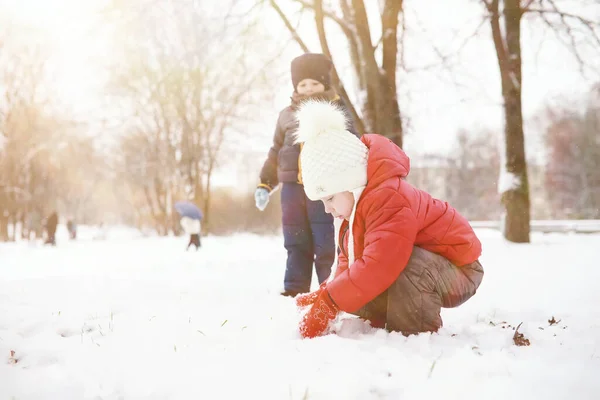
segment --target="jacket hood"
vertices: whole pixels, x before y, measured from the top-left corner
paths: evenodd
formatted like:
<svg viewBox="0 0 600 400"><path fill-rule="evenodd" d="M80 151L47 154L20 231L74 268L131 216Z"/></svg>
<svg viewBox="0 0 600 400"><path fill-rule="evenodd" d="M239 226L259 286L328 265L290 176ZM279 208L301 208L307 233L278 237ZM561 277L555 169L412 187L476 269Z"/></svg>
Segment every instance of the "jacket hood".
<svg viewBox="0 0 600 400"><path fill-rule="evenodd" d="M367 171L367 189L372 189L388 179L395 177L405 178L409 174L410 168L410 160L404 151L397 146L389 139L383 136L376 134L366 134L360 138L369 149Z"/></svg>

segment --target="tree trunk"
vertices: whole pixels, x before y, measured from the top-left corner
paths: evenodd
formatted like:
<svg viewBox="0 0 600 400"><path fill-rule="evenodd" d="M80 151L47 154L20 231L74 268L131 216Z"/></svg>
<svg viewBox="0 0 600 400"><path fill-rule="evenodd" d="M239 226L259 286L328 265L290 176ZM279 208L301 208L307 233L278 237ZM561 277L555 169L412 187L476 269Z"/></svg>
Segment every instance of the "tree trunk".
<svg viewBox="0 0 600 400"><path fill-rule="evenodd" d="M10 239L8 239L12 242L14 242L16 241L17 233L16 235L18 224L18 219L16 215L16 214L13 213L9 218L9 225L12 225L12 231L10 235Z"/></svg>
<svg viewBox="0 0 600 400"><path fill-rule="evenodd" d="M504 103L505 135L505 170L515 178L515 184L502 193L502 201L506 209L504 234L506 239L512 242L524 243L530 241L530 202L524 139L521 97L521 85L522 81L521 68L520 24L523 11L520 6L520 0L505 0L503 9L504 35L500 26L499 0L492 0L488 7L491 13L491 20L492 32L501 75L502 94Z"/></svg>
<svg viewBox="0 0 600 400"><path fill-rule="evenodd" d="M350 100L350 98L340 78L335 66L334 64L332 71L332 81L344 103L349 110L354 122L355 129L361 134L365 134L365 128L363 122L357 112L356 109ZM314 4L315 14L315 22L319 39L323 53L329 57L333 61L327 38L325 31L324 14L322 0L315 0ZM350 42L350 49L356 49L357 47L356 42L351 32L345 31L346 36ZM355 55L353 59L356 59Z"/></svg>
<svg viewBox="0 0 600 400"><path fill-rule="evenodd" d="M383 110L382 116L385 120L382 124L384 134L400 147L403 147L403 132L401 114L397 97L396 77L398 46L398 32L399 15L403 9L403 0L386 0L382 14L382 52L381 85L384 94L381 98L383 102L381 105Z"/></svg>
<svg viewBox="0 0 600 400"><path fill-rule="evenodd" d="M214 166L212 160L209 163L208 169L206 175L206 183L204 201L204 216L202 225L202 229L204 233L210 232L210 216L211 194L211 182L212 174Z"/></svg>
<svg viewBox="0 0 600 400"><path fill-rule="evenodd" d="M353 106L334 66L332 77L335 86L346 103L355 121L355 128L361 133L376 133L387 137L401 148L403 144L403 132L400 109L397 97L396 78L398 44L397 32L399 17L403 7L403 0L385 0L381 17L382 33L381 41L382 49L382 65L377 64L376 55L377 46L372 44L372 34L364 0L339 0L343 18L323 10L323 0L315 0L311 2L298 0L305 7L312 7L315 11L315 19L317 32L323 53L330 56L330 50L325 32L324 17L326 16L337 23L348 40L350 56L356 76L359 89L358 107ZM270 0L271 5L280 16L292 36L305 52L310 51L290 21L274 1ZM357 108L362 110L362 118L358 115Z"/></svg>
<svg viewBox="0 0 600 400"><path fill-rule="evenodd" d="M398 1L387 2L382 18L382 25L383 55L383 61L386 65L378 66L375 56L375 48L372 43L367 13L362 0L351 0L352 10L347 6L341 9L345 12L346 19L350 18L354 23L357 39L359 60L352 59L354 63L359 62L360 66L355 64L355 69L360 72L359 77L360 89L363 94L363 114L366 133L377 133L387 137L400 147L403 145L401 116L397 99L395 77L396 64L398 15L401 10L402 2Z"/></svg>
<svg viewBox="0 0 600 400"><path fill-rule="evenodd" d="M197 179L196 177L197 180L194 185L193 199L193 203L199 206L204 203L205 192L202 180L202 177L198 174ZM203 211L206 212L206 210Z"/></svg>
<svg viewBox="0 0 600 400"><path fill-rule="evenodd" d="M8 216L2 211L4 210L0 210L0 240L1 242L6 241L8 241L9 237L8 230Z"/></svg>
<svg viewBox="0 0 600 400"><path fill-rule="evenodd" d="M157 231L159 235L163 236L163 216L161 213L160 207L156 208L154 199L152 198L152 194L149 186L144 184L143 188L143 192L145 196L146 203L149 209L154 223L154 227L156 231Z"/></svg>
<svg viewBox="0 0 600 400"><path fill-rule="evenodd" d="M378 120L376 125L380 126L376 132L392 140L398 147L402 148L403 144L403 131L400 111L396 93L392 88L387 73L383 73L380 78L380 91L377 97L378 101L377 110L380 110L377 116Z"/></svg>

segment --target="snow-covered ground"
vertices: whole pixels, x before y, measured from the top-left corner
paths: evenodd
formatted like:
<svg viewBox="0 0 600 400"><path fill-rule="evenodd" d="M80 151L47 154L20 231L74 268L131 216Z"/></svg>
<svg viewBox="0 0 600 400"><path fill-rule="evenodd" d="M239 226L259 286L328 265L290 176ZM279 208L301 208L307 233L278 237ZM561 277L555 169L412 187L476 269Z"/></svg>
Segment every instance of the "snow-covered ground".
<svg viewBox="0 0 600 400"><path fill-rule="evenodd" d="M106 240L94 240L82 230L82 239L71 243L61 234L56 248L24 243L0 244L0 399L444 399L600 399L600 235L535 234L530 245L506 244L496 231L479 231L485 248L482 260L486 273L478 294L461 308L443 311L445 327L437 334L406 337L372 328L347 314L336 323L337 333L312 340L301 340L297 332L298 315L292 299L279 297L285 261L282 238L239 235L226 238L204 238L201 251L185 253L186 238L144 238L129 231L107 231ZM531 343L528 348L513 345L513 327L523 322L520 330ZM553 317L559 322L550 326L548 320Z"/></svg>

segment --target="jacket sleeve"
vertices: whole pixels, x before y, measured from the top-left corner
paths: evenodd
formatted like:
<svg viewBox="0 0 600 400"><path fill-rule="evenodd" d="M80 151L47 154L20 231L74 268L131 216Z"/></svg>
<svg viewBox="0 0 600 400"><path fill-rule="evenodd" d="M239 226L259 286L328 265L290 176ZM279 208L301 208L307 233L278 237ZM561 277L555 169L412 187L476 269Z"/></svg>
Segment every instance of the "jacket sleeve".
<svg viewBox="0 0 600 400"><path fill-rule="evenodd" d="M268 156L260 172L260 180L261 184L259 186L267 188L270 191L279 184L277 173L278 165L278 155L281 148L283 146L285 133L281 127L280 121L281 117L279 117L277 121L272 145L269 151Z"/></svg>
<svg viewBox="0 0 600 400"><path fill-rule="evenodd" d="M392 189L382 189L371 194L373 200L369 205L365 204L366 209L364 246L362 257L355 260L349 268L339 274L328 286L328 290L332 298L341 310L348 312L355 312L383 292L395 281L406 266L412 252L417 232L417 226L416 217L402 196Z"/></svg>

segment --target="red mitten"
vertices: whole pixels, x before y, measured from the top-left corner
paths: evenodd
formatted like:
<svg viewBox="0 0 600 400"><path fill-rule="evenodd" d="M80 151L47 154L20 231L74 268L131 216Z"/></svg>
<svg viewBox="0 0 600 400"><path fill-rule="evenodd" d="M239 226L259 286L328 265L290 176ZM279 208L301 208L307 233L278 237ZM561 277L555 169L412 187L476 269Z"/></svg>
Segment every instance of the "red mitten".
<svg viewBox="0 0 600 400"><path fill-rule="evenodd" d="M322 335L328 327L330 321L336 318L339 311L339 309L332 300L326 288L323 288L309 311L304 315L300 323L299 328L301 335L305 338L313 338Z"/></svg>
<svg viewBox="0 0 600 400"><path fill-rule="evenodd" d="M297 307L304 307L312 305L316 300L322 291L325 289L327 281L326 281L321 284L319 288L313 292L301 294L295 297Z"/></svg>

